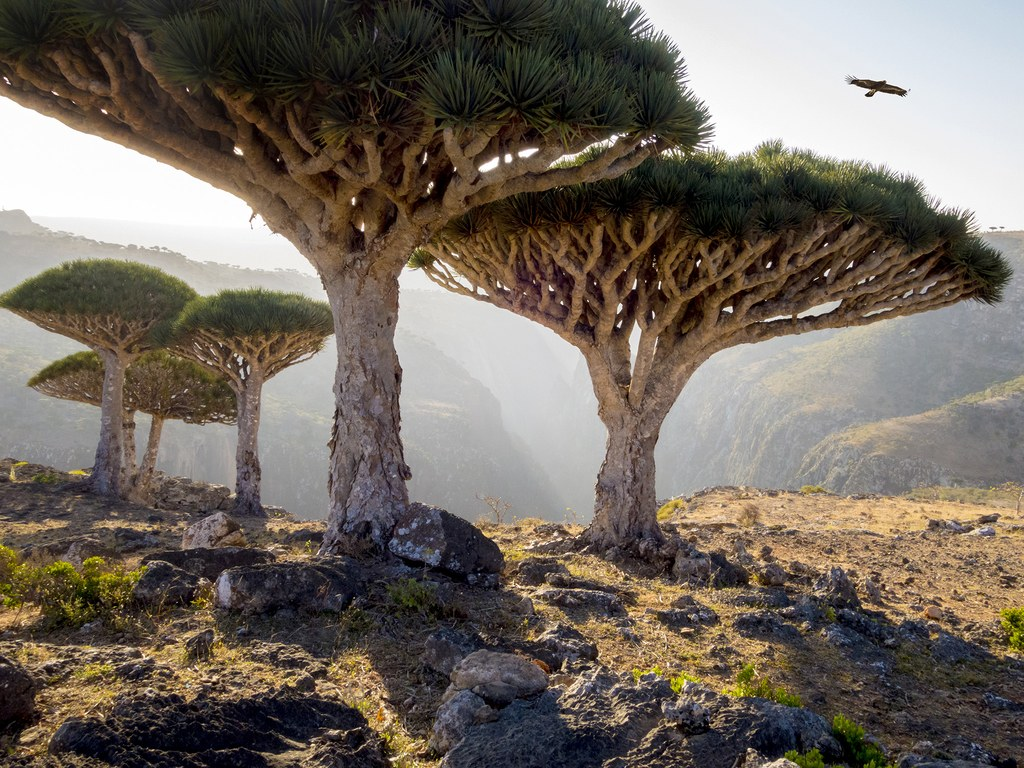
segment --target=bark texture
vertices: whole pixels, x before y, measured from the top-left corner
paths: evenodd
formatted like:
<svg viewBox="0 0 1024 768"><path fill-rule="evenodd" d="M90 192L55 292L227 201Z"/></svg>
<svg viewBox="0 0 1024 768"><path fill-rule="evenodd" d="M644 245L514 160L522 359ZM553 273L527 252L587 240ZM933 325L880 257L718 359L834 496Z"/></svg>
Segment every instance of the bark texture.
<svg viewBox="0 0 1024 768"><path fill-rule="evenodd" d="M122 474L124 445L123 438L124 417L123 396L123 388L127 364L124 358L116 352L107 350L97 350L104 363L104 378L101 411L101 427L99 440L92 470L91 485L96 493L109 496L121 496L124 483Z"/></svg>
<svg viewBox="0 0 1024 768"><path fill-rule="evenodd" d="M266 516L261 503L260 491L261 471L258 448L258 436L260 417L260 401L262 389L262 378L258 375L251 375L246 381L243 389L237 393L238 407L238 433L236 451L236 475L234 511L236 515L255 517Z"/></svg>
<svg viewBox="0 0 1024 768"><path fill-rule="evenodd" d="M155 414L152 417L145 451L141 465L136 475L133 492L145 498L148 493L155 471L160 441L165 418Z"/></svg>
<svg viewBox="0 0 1024 768"><path fill-rule="evenodd" d="M350 550L354 540L368 540L380 548L386 545L394 525L409 503L406 482L411 477L400 438L401 417L399 405L402 371L394 345L394 337L398 316L398 269L360 270L358 259L353 267L323 277L334 315L338 357L335 385L336 408L330 444L331 452L328 525L321 551L324 555Z"/></svg>

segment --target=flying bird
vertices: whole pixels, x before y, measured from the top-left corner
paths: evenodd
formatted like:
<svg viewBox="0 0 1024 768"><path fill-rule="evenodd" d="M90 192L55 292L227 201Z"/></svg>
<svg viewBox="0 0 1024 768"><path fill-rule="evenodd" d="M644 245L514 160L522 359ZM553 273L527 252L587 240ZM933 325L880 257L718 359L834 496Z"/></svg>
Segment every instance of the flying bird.
<svg viewBox="0 0 1024 768"><path fill-rule="evenodd" d="M888 83L884 80L878 81L866 79L859 79L853 76L847 76L846 82L855 86L867 89L866 97L872 97L878 92L896 95L904 97L910 90Z"/></svg>

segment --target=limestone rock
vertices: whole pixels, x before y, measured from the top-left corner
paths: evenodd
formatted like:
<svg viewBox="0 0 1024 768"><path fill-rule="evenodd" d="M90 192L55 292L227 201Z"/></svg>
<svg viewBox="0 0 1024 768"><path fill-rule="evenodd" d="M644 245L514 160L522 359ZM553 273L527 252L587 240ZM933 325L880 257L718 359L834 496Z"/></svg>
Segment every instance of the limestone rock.
<svg viewBox="0 0 1024 768"><path fill-rule="evenodd" d="M214 581L226 569L236 567L270 563L276 560L274 554L266 550L246 547L224 546L214 548L204 547L156 552L143 558L142 564L157 560L164 561L195 575Z"/></svg>
<svg viewBox="0 0 1024 768"><path fill-rule="evenodd" d="M35 707L36 686L32 677L21 665L4 656L0 656L0 725L16 720L27 720L32 717Z"/></svg>
<svg viewBox="0 0 1024 768"><path fill-rule="evenodd" d="M182 537L182 549L207 548L234 546L245 546L247 541L239 523L222 511L207 517L187 528Z"/></svg>
<svg viewBox="0 0 1024 768"><path fill-rule="evenodd" d="M478 687L493 683L502 683L514 688L515 698L523 698L535 695L545 690L548 685L548 676L539 666L517 655L483 650L478 650L464 658L453 670L450 677L453 688L472 690Z"/></svg>
<svg viewBox="0 0 1024 768"><path fill-rule="evenodd" d="M285 609L313 612L342 612L363 588L357 565L346 557L324 557L313 563L276 563L230 568L220 575L214 585L216 607L251 614L263 614Z"/></svg>
<svg viewBox="0 0 1024 768"><path fill-rule="evenodd" d="M408 561L427 565L465 579L468 583L489 586L497 586L497 576L504 566L504 558L498 546L468 522L442 509L413 502L397 523L388 546L391 552Z"/></svg>
<svg viewBox="0 0 1024 768"><path fill-rule="evenodd" d="M200 577L164 561L154 560L147 563L145 571L133 589L132 597L136 604L145 608L159 608L166 605L186 605L191 603L199 587Z"/></svg>

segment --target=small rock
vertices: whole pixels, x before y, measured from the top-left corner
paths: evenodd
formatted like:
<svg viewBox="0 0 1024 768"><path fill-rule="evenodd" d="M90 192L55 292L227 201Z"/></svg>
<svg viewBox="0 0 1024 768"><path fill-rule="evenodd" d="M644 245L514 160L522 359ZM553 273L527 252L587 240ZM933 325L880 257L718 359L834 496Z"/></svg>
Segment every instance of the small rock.
<svg viewBox="0 0 1024 768"><path fill-rule="evenodd" d="M515 698L526 698L540 693L548 687L548 675L536 664L517 655L483 650L479 650L464 658L453 670L450 677L453 688L471 690L478 686L498 682L512 686L515 691Z"/></svg>
<svg viewBox="0 0 1024 768"><path fill-rule="evenodd" d="M535 608L532 599L528 596L523 596L511 609L514 614L528 617L535 615Z"/></svg>
<svg viewBox="0 0 1024 768"><path fill-rule="evenodd" d="M710 729L710 716L706 708L697 702L680 699L676 701L667 701L662 704L662 712L665 719L687 734L702 733Z"/></svg>
<svg viewBox="0 0 1024 768"><path fill-rule="evenodd" d="M36 687L32 677L21 665L4 656L0 656L0 725L15 720L28 720L34 714Z"/></svg>
<svg viewBox="0 0 1024 768"><path fill-rule="evenodd" d="M450 628L443 627L428 637L425 643L422 659L425 666L445 676L449 676L456 665L471 653L480 648L480 641Z"/></svg>
<svg viewBox="0 0 1024 768"><path fill-rule="evenodd" d="M785 570L777 563L772 562L767 564L756 572L758 581L763 585L767 586L776 587L782 586L786 583L787 577Z"/></svg>
<svg viewBox="0 0 1024 768"><path fill-rule="evenodd" d="M930 605L924 609L923 616L928 619L936 621L942 619L942 610L938 606Z"/></svg>
<svg viewBox="0 0 1024 768"><path fill-rule="evenodd" d="M995 530L991 525L987 525L975 529L969 532L969 535L984 537L993 537L997 534Z"/></svg>
<svg viewBox="0 0 1024 768"><path fill-rule="evenodd" d="M496 711L486 703L484 699L469 690L460 690L441 705L437 712L428 748L439 754L445 754L463 738L470 727L480 723L492 721L498 717Z"/></svg>
<svg viewBox="0 0 1024 768"><path fill-rule="evenodd" d="M211 629L207 629L196 633L185 640L184 649L186 659L190 662L207 661L212 655L213 647L216 639L215 632Z"/></svg>
<svg viewBox="0 0 1024 768"><path fill-rule="evenodd" d="M881 586L875 580L870 577L866 577L862 583L862 587L868 601L873 604L878 605L882 603L882 599Z"/></svg>
<svg viewBox="0 0 1024 768"><path fill-rule="evenodd" d="M584 589L542 589L533 596L537 598L558 606L571 609L575 608L597 613L606 616L622 616L627 613L618 596L600 590Z"/></svg>
<svg viewBox="0 0 1024 768"><path fill-rule="evenodd" d="M143 565L155 560L162 560L191 573L214 582L225 569L275 562L276 558L271 552L263 549L233 546L201 547L157 552L142 558Z"/></svg>
<svg viewBox="0 0 1024 768"><path fill-rule="evenodd" d="M239 523L227 514L222 511L204 518L186 529L182 537L182 549L209 548L228 546L245 546L247 541Z"/></svg>
<svg viewBox="0 0 1024 768"><path fill-rule="evenodd" d="M527 586L538 586L544 584L559 587L566 587L572 584L572 577L566 566L555 558L549 557L531 557L521 561L512 569L511 574L517 583Z"/></svg>
<svg viewBox="0 0 1024 768"><path fill-rule="evenodd" d="M544 631L537 639L533 645L535 655L553 669L561 669L567 662L571 663L581 660L595 661L598 657L598 650L597 646L576 629L566 624L558 623Z"/></svg>

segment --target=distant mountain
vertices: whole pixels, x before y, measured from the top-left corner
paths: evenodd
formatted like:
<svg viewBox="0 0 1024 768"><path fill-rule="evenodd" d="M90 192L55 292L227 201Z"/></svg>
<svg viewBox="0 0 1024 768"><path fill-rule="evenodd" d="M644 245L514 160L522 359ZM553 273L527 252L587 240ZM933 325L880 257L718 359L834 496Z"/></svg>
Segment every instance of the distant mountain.
<svg viewBox="0 0 1024 768"><path fill-rule="evenodd" d="M1024 466L1024 381L1024 376L920 414L879 421L851 428L830 436L817 445L807 456L798 478L808 484L822 485L832 491L843 494L862 493L899 494L917 487L936 485L964 485L987 487L1022 478Z"/></svg>
<svg viewBox="0 0 1024 768"><path fill-rule="evenodd" d="M431 331L404 322L396 341L405 371L402 397L406 456L415 473L410 489L416 499L440 505L471 520L489 510L479 496L499 496L512 505L512 514L557 519L563 515L567 500L520 438L506 430L498 397L428 338ZM25 382L47 363L82 348L64 337L44 331L9 312L0 312L0 454L61 467L79 467L91 464L98 434L99 413L95 408L45 397L26 387ZM266 385L260 440L265 500L305 517L322 517L326 509L327 447L333 413L334 348L332 343L312 360L282 372ZM204 295L226 288L261 286L325 298L316 278L290 271L267 272L193 261L166 249L103 243L38 227L21 211L2 211L0 221L0 292L62 261L80 258L123 258L153 265L186 281ZM169 421L165 429L159 466L162 471L233 485L235 428L210 425L199 427ZM403 309L414 317L435 314L441 310L417 310L420 300L431 305L433 296L409 290L402 295ZM540 336L541 331L532 327L515 331ZM139 418L141 432L145 429L146 417Z"/></svg>

